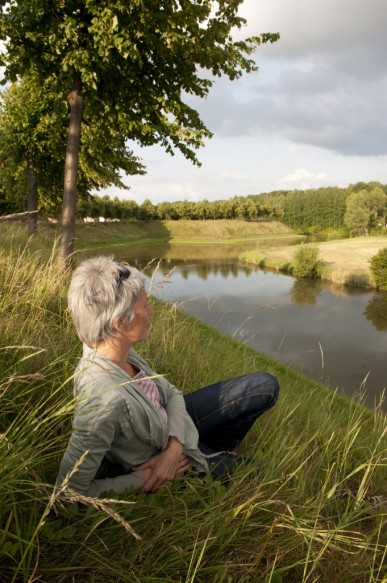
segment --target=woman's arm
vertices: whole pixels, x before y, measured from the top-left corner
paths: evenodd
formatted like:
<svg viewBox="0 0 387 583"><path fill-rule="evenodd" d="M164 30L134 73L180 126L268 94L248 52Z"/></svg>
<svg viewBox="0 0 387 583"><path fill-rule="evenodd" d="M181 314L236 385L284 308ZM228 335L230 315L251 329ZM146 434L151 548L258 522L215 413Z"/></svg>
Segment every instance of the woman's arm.
<svg viewBox="0 0 387 583"><path fill-rule="evenodd" d="M122 475L115 478L96 479L95 476L105 455L109 451L114 440L119 431L119 418L117 410L121 405L120 401L115 401L103 407L93 409L89 404L89 409L76 415L74 422L74 428L64 455L61 462L57 481L58 485L68 478L68 486L75 491L88 496L97 497L103 492L111 490L119 494L123 493L126 489L132 487L134 491L141 489L145 482L146 477L141 470ZM83 458L81 463L78 462Z"/></svg>
<svg viewBox="0 0 387 583"><path fill-rule="evenodd" d="M90 482L89 488L84 494L90 497L99 497L104 492L112 491L117 494L122 494L130 488L134 492L143 489L144 484L151 473L150 471L137 470L114 478L94 479Z"/></svg>
<svg viewBox="0 0 387 583"><path fill-rule="evenodd" d="M142 490L146 492L151 491L157 491L160 487L169 482L173 481L188 470L190 466L190 461L188 457L183 454L183 449L181 444L176 437L170 437L168 445L164 451L151 458L142 464L136 467L137 470L142 470L149 473Z"/></svg>

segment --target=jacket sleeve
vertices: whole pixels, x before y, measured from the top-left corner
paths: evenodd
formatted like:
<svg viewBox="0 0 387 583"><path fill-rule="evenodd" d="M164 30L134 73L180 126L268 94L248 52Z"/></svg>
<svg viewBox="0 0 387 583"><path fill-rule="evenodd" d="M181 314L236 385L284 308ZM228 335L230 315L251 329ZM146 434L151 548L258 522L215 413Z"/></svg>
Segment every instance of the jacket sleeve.
<svg viewBox="0 0 387 583"><path fill-rule="evenodd" d="M117 494L121 494L130 488L134 491L140 490L145 482L143 471L139 470L113 478L97 479L92 480L88 489L85 495L92 497L99 497L104 492L112 491Z"/></svg>
<svg viewBox="0 0 387 583"><path fill-rule="evenodd" d="M187 412L183 395L172 385L169 383L167 401L165 406L168 416L169 435L177 438L182 445L185 445L185 432Z"/></svg>
<svg viewBox="0 0 387 583"><path fill-rule="evenodd" d="M80 412L74 420L74 428L65 453L61 461L57 483L61 483L69 476L68 486L79 493L96 498L104 491L112 491L121 495L127 488L131 487L135 490L139 490L145 482L143 472L139 471L133 472L113 478L95 479L95 476L104 456L110 449L112 443L119 430L119 418L115 409L121 404L117 401L93 413L93 419L85 419L90 416L90 410L84 413ZM79 463L83 455L83 461Z"/></svg>

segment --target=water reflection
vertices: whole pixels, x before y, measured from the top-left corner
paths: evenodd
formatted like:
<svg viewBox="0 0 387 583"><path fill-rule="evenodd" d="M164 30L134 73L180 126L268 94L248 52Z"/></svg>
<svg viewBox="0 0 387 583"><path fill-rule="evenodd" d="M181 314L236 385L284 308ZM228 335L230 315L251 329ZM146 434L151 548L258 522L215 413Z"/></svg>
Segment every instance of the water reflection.
<svg viewBox="0 0 387 583"><path fill-rule="evenodd" d="M303 306L307 305L312 306L316 305L319 295L324 289L340 297L351 297L361 295L369 295L370 291L366 288L361 288L342 286L325 280L306 278L304 279L295 279L290 295L291 298L294 304L298 306Z"/></svg>
<svg viewBox="0 0 387 583"><path fill-rule="evenodd" d="M248 277L254 269L250 267L240 265L236 262L213 262L209 263L204 261L198 261L194 264L191 262L187 263L185 262L175 261L175 267L177 267L182 277L186 280L198 277L205 281L212 275L220 276L224 279L232 278L237 279L240 274L243 273ZM162 262L160 265L160 269L163 274L165 274L168 266Z"/></svg>
<svg viewBox="0 0 387 583"><path fill-rule="evenodd" d="M303 306L307 305L311 306L315 306L318 297L321 292L324 288L323 281L316 279L309 280L305 279L301 279L299 280L295 280L292 288L290 294L291 299L296 306Z"/></svg>
<svg viewBox="0 0 387 583"><path fill-rule="evenodd" d="M371 321L376 330L381 331L387 331L387 292L384 293L380 292L370 300L364 311L364 314L367 320Z"/></svg>
<svg viewBox="0 0 387 583"><path fill-rule="evenodd" d="M301 235L288 237L274 237L246 240L229 243L216 242L212 243L189 243L162 241L155 243L142 245L134 244L115 245L108 250L113 252L117 259L130 261L134 265L138 262L144 265L151 260L155 258L163 258L164 265L169 263L193 261L216 261L237 260L242 252L257 249L261 249L286 245L295 245L307 239Z"/></svg>

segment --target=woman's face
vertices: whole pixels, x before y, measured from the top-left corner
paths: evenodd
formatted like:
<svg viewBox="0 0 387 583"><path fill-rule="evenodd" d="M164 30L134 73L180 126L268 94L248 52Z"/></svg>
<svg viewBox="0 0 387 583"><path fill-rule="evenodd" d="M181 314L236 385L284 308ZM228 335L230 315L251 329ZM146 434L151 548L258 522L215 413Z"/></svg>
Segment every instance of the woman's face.
<svg viewBox="0 0 387 583"><path fill-rule="evenodd" d="M152 313L152 309L148 303L148 297L144 289L139 292L139 296L134 306L134 320L129 324L128 333L128 338L132 344L145 340L147 338L150 326L150 320Z"/></svg>

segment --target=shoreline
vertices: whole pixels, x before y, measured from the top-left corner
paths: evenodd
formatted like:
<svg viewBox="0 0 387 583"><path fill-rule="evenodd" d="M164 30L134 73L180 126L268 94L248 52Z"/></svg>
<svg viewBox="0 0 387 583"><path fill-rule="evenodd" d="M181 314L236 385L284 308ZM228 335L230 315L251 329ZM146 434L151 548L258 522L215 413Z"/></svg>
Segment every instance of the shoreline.
<svg viewBox="0 0 387 583"><path fill-rule="evenodd" d="M372 256L377 254L379 250L387 246L387 237L381 236L370 236L315 243L310 244L319 248L319 258L323 264L322 272L320 278L342 286L376 289L369 263ZM258 251L248 251L240 255L240 260L246 264L255 265L264 269L279 271L291 275L293 270L292 264L294 249L286 246Z"/></svg>

